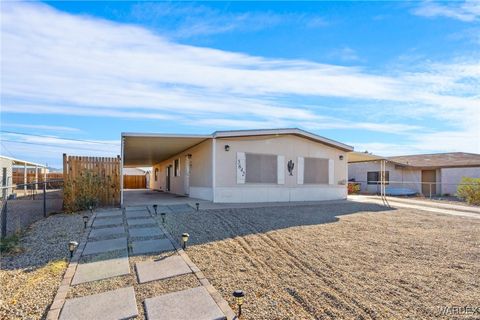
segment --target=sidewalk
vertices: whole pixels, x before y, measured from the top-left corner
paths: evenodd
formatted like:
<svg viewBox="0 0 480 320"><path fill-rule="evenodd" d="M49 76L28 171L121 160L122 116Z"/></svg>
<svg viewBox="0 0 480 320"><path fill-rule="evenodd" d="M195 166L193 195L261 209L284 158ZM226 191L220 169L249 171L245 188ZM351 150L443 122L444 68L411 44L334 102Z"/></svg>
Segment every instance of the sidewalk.
<svg viewBox="0 0 480 320"><path fill-rule="evenodd" d="M408 199L404 198L386 197L386 203L379 196L353 195L349 195L348 200L352 201L385 205L390 205L391 207L406 208L416 209L431 212L451 215L468 217L473 218L480 219L480 208L452 204L432 202L428 201Z"/></svg>

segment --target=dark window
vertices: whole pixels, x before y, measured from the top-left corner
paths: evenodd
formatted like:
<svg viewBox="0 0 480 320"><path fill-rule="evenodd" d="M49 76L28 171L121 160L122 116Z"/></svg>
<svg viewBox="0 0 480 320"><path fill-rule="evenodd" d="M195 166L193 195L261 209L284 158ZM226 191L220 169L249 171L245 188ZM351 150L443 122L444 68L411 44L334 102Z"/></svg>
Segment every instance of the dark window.
<svg viewBox="0 0 480 320"><path fill-rule="evenodd" d="M376 171L372 172L367 172L367 184L371 185L372 184L380 184L381 176L380 178L380 173L379 171ZM389 184L389 171L385 171L385 180L386 184Z"/></svg>
<svg viewBox="0 0 480 320"><path fill-rule="evenodd" d="M157 181L158 179L158 168L155 168L154 175L154 180Z"/></svg>
<svg viewBox="0 0 480 320"><path fill-rule="evenodd" d="M329 163L328 159L322 158L304 158L304 184L329 184Z"/></svg>
<svg viewBox="0 0 480 320"><path fill-rule="evenodd" d="M179 172L180 168L179 163L179 159L175 159L174 162L174 176L179 176L180 174L180 170Z"/></svg>
<svg viewBox="0 0 480 320"><path fill-rule="evenodd" d="M245 183L277 183L277 155L259 154L246 153L246 172Z"/></svg>

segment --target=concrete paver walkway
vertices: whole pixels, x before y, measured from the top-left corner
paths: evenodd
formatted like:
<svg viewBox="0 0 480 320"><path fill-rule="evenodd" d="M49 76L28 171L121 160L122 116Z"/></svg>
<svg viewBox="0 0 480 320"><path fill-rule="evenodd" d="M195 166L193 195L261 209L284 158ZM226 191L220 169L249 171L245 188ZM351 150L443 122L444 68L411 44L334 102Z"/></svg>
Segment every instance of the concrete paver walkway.
<svg viewBox="0 0 480 320"><path fill-rule="evenodd" d="M142 257L135 265L138 283L146 283L154 281L163 281L168 278L177 277L188 274L196 274L199 287L148 298L143 301L138 301L135 295L136 285L65 300L55 300L52 305L57 311L55 318L48 317L48 319L60 319L64 320L77 319L125 319L136 318L139 314L137 307L143 302L147 319L166 319L171 320L196 319L203 320L226 319L225 313L232 319L233 313L227 304L202 275L201 279L197 274L200 270L192 263L167 232L161 227L147 208L147 206L116 210L96 212L89 234L85 236L85 242L79 246L84 249L79 253L73 275L69 275L70 289L88 282L87 288L95 288L95 282L131 274L130 265L135 256L143 256L150 260L142 261ZM171 251L171 253L156 260L148 257ZM171 210L194 210L190 207L182 205Z"/></svg>

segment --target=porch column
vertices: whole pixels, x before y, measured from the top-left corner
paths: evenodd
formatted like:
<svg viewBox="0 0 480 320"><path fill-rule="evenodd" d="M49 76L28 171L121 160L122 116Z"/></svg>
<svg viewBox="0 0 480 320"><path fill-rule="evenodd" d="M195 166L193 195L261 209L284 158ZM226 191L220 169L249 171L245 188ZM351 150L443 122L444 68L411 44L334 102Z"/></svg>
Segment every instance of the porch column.
<svg viewBox="0 0 480 320"><path fill-rule="evenodd" d="M120 169L120 206L123 207L124 203L124 188L123 183L124 178L123 175L124 157L124 138L122 135L121 140L121 150Z"/></svg>

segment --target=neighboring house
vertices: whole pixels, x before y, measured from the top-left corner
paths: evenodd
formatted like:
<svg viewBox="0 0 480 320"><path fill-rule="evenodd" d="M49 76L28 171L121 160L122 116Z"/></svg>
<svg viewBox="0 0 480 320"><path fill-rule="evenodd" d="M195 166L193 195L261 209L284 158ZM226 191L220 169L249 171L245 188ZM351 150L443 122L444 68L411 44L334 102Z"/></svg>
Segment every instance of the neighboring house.
<svg viewBox="0 0 480 320"><path fill-rule="evenodd" d="M354 149L350 146L298 129L273 129L262 130L217 131L210 135L183 135L122 133L122 157L125 167L152 166L150 188L216 202L271 202L345 199L347 195L346 181L347 177L347 153Z"/></svg>
<svg viewBox="0 0 480 320"><path fill-rule="evenodd" d="M469 177L480 178L480 154L456 152L454 153L424 154L403 156L387 157L383 158L386 162L386 168L385 177L388 183L387 190L387 194L404 193L418 193L426 196L433 195L454 195L460 182L463 177ZM380 180L380 160L349 163L348 168L348 173L349 181L360 182L360 192L377 193L379 187L377 181Z"/></svg>
<svg viewBox="0 0 480 320"><path fill-rule="evenodd" d="M38 181L41 179L41 175L45 175L47 172L46 166L39 164L27 161L4 156L0 156L0 166L1 170L0 175L1 186L3 187L21 183L26 183L28 182L27 178L29 173L35 180L31 181ZM13 177L19 169L21 172L21 182L14 181ZM7 196L14 192L11 187L6 190ZM3 196L3 192L4 191L0 192L0 196ZM24 186L24 190L28 187Z"/></svg>

